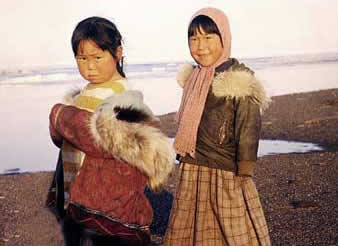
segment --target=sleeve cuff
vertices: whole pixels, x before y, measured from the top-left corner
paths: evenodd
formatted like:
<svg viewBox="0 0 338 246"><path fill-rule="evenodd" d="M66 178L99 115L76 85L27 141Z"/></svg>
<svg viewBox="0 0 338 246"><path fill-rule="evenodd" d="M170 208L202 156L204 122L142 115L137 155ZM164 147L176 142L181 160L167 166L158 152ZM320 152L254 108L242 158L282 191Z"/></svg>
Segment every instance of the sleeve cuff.
<svg viewBox="0 0 338 246"><path fill-rule="evenodd" d="M256 162L254 161L240 161L238 165L238 176L248 176L252 177L253 175L254 170L256 165Z"/></svg>

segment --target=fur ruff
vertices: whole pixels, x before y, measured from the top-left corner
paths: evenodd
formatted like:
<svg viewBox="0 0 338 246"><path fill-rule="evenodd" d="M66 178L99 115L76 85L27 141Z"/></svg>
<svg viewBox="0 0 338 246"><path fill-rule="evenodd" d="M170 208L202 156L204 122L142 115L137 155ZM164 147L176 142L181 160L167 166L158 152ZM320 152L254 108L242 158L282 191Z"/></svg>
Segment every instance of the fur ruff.
<svg viewBox="0 0 338 246"><path fill-rule="evenodd" d="M252 74L248 71L244 70L231 70L217 74L212 83L212 92L216 97L235 98L239 98L250 97L253 102L259 105L263 112L268 106L271 99L267 95L261 82ZM183 88L185 82L191 73L193 69L193 65L186 65L182 66L177 76L177 80L179 85Z"/></svg>
<svg viewBox="0 0 338 246"><path fill-rule="evenodd" d="M63 103L67 105L73 105L76 99L80 94L81 90L78 88L73 88L69 90L68 90L63 98Z"/></svg>
<svg viewBox="0 0 338 246"><path fill-rule="evenodd" d="M148 183L151 188L155 189L165 182L174 167L174 163L175 153L167 137L157 128L147 125L147 122L136 122L132 123L117 119L117 113L112 110L116 107L125 108L133 107L148 115L154 121L159 120L151 114L144 104L140 103L136 103L129 100L112 100L108 98L102 104L94 113L90 120L90 129L96 143L112 154L116 159L124 161L140 170L149 177ZM126 101L130 101L127 105Z"/></svg>
<svg viewBox="0 0 338 246"><path fill-rule="evenodd" d="M194 68L191 64L184 64L179 67L179 71L176 78L179 85L183 88L184 86L185 81L187 80L189 76L192 72Z"/></svg>

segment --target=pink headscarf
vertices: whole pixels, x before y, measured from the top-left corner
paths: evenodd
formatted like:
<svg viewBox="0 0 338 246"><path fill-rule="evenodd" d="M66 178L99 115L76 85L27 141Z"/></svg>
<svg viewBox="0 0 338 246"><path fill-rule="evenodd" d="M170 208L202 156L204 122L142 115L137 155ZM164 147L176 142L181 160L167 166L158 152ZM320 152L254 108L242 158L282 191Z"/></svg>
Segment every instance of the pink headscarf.
<svg viewBox="0 0 338 246"><path fill-rule="evenodd" d="M223 52L220 58L213 65L206 67L199 66L195 68L185 83L182 100L178 114L178 121L179 125L174 144L175 149L177 153L184 157L187 153L194 157L195 153L197 134L198 129L203 112L208 92L215 74L215 68L229 59L231 51L231 35L228 18L221 10L214 8L203 8L193 15L189 24L189 27L194 18L200 15L205 15L212 19L216 24L221 35L223 47Z"/></svg>

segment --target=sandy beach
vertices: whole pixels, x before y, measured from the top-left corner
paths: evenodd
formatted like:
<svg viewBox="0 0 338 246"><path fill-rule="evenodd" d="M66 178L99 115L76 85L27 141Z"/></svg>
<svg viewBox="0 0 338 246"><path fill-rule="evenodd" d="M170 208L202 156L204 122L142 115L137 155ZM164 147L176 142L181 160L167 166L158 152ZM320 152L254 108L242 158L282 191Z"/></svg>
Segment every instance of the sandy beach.
<svg viewBox="0 0 338 246"><path fill-rule="evenodd" d="M318 144L325 150L308 153L295 153L264 156L259 159L254 178L259 191L268 224L273 245L314 246L331 246L338 245L337 227L338 201L337 194L338 134L337 130L338 120L338 88L320 91L285 95L273 97L271 105L263 116L263 126L261 138L310 142ZM9 175L0 175L0 245L11 246L58 246L63 245L62 236L59 225L54 217L44 206L47 190L53 174L52 172L38 172ZM174 137L177 126L173 122L174 113L160 116L162 123L162 130L169 136ZM166 186L168 192L175 193L175 173ZM155 217L158 226L165 226L166 218ZM168 207L165 200L157 202L164 207Z"/></svg>

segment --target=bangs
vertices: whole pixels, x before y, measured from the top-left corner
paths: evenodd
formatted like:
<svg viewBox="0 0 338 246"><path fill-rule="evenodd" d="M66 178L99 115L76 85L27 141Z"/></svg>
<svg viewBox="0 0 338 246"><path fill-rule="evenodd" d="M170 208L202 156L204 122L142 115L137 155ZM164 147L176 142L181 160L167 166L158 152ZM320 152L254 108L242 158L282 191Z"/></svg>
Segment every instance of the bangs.
<svg viewBox="0 0 338 246"><path fill-rule="evenodd" d="M210 17L204 15L200 15L196 17L195 17L189 26L188 31L188 38L197 34L197 33L201 33L201 29L202 30L206 33L211 34L217 34L221 39L222 41L221 35L215 23Z"/></svg>
<svg viewBox="0 0 338 246"><path fill-rule="evenodd" d="M113 23L103 18L97 17L90 17L80 22L77 26L73 32L72 38L71 40L73 52L76 57L78 50L83 48L78 46L81 45L81 41L91 41L97 45L100 49L104 50L108 50L112 56L116 58L116 51L117 47L121 45L122 38L120 33L116 27Z"/></svg>
<svg viewBox="0 0 338 246"><path fill-rule="evenodd" d="M86 42L89 42L96 47L101 49L103 50L94 40L90 39L82 39L82 40L78 42L76 53L76 55L79 53L83 53L84 51L84 46Z"/></svg>

